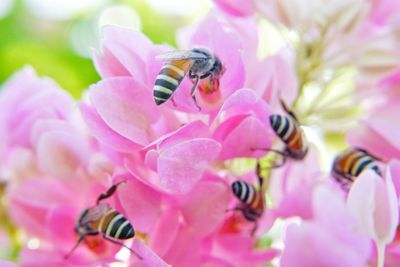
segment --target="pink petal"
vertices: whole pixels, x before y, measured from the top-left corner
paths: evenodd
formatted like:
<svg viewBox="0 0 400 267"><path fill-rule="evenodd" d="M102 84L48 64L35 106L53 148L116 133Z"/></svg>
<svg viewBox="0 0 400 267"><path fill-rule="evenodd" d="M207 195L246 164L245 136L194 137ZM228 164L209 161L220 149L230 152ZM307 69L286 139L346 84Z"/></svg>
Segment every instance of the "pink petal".
<svg viewBox="0 0 400 267"><path fill-rule="evenodd" d="M170 248L171 248L180 228L182 227L182 216L180 211L171 205L163 213L160 217L155 226L152 230L149 241L149 245L157 254L161 256L165 255Z"/></svg>
<svg viewBox="0 0 400 267"><path fill-rule="evenodd" d="M215 230L222 222L226 214L226 210L230 197L230 188L228 185L218 178L214 178L211 180L204 180L198 183L194 190L188 194L178 198L182 208L182 213L188 226L192 228L196 235L204 236ZM204 198L207 194L208 198Z"/></svg>
<svg viewBox="0 0 400 267"><path fill-rule="evenodd" d="M120 44L121 46L125 46L131 49L131 51L141 56L145 59L147 54L153 45L150 39L140 31L135 31L125 28L117 26L113 26L109 25L110 26L106 26L102 29L103 31L103 42L107 43L108 42L114 42Z"/></svg>
<svg viewBox="0 0 400 267"><path fill-rule="evenodd" d="M160 155L158 161L158 171L161 182L166 191L177 194L181 194L189 192L201 178L203 173L207 168L210 161L214 160L218 155L221 149L221 145L217 142L211 139L205 138L197 138L181 143L164 150L160 152Z"/></svg>
<svg viewBox="0 0 400 267"><path fill-rule="evenodd" d="M360 125L356 128L352 129L347 135L347 141L354 146L362 147L379 157L386 159L395 158L400 158L400 150L395 148L390 141L385 138L373 129L368 126L364 124L365 125Z"/></svg>
<svg viewBox="0 0 400 267"><path fill-rule="evenodd" d="M89 155L89 149L87 145L79 136L57 131L52 131L41 135L36 146L37 151L38 163L41 169L51 175L56 177L69 178L77 171L79 167L85 163Z"/></svg>
<svg viewBox="0 0 400 267"><path fill-rule="evenodd" d="M18 266L14 263L9 261L1 260L0 261L0 267L16 267Z"/></svg>
<svg viewBox="0 0 400 267"><path fill-rule="evenodd" d="M138 239L134 239L131 247L136 253L142 257L142 260L137 260L136 256L132 256L132 259L134 263L129 266L136 267L168 267L172 266L170 265L163 260L141 241Z"/></svg>
<svg viewBox="0 0 400 267"><path fill-rule="evenodd" d="M245 88L246 89L241 89L236 92L225 101L218 114L214 122L212 127L216 127L215 123L216 124L236 115L241 115L245 114L249 115L253 115L258 118L267 125L269 125L269 116L271 113L270 109L266 102L265 102L257 96L253 90Z"/></svg>
<svg viewBox="0 0 400 267"><path fill-rule="evenodd" d="M83 117L86 123L90 129L92 134L102 143L110 147L111 148L121 152L129 152L136 151L140 146L136 144L124 137L119 134L110 128L101 118L94 109L87 105L83 103L79 103L79 107Z"/></svg>
<svg viewBox="0 0 400 267"><path fill-rule="evenodd" d="M367 266L367 257L362 257L356 254L351 246L346 246L336 240L334 236L328 231L317 225L311 224L299 225L291 224L287 229L284 242L285 246L281 258L280 266L285 267L299 267L322 266L340 266L363 267ZM324 255L319 257L315 255Z"/></svg>
<svg viewBox="0 0 400 267"><path fill-rule="evenodd" d="M160 216L161 194L137 179L133 176L128 174L120 174L118 179L125 180L128 181L118 188L118 196L121 204L128 218L132 223L134 228L137 228L139 231L148 233L157 221L159 216Z"/></svg>
<svg viewBox="0 0 400 267"><path fill-rule="evenodd" d="M104 50L103 48L103 55L100 55L99 52L95 51L92 52L93 56L93 60L95 67L97 71L101 76L103 78L120 77L124 77L124 76L128 77L130 76L129 72L125 68L113 54L105 48Z"/></svg>
<svg viewBox="0 0 400 267"><path fill-rule="evenodd" d="M236 128L232 130L230 134L222 142L222 150L220 154L220 159L225 160L237 157L251 157L254 153L253 148L269 148L272 146L272 142L273 136L269 128L266 128L264 124L257 119L253 117L248 117L241 122Z"/></svg>
<svg viewBox="0 0 400 267"><path fill-rule="evenodd" d="M47 215L46 221L44 225L49 234L49 239L53 242L58 244L62 248L67 252L71 247L77 240L77 236L74 230L75 225L76 227L76 222L79 215L79 211L75 208L69 205L58 205L51 208Z"/></svg>
<svg viewBox="0 0 400 267"><path fill-rule="evenodd" d="M214 2L217 6L230 15L242 17L240 16L248 16L252 15L255 11L255 6L252 0L246 1L245 2L238 0L214 0Z"/></svg>
<svg viewBox="0 0 400 267"><path fill-rule="evenodd" d="M376 174L371 171L367 170L360 175L353 184L347 198L347 204L350 210L355 217L358 222L359 227L367 233L371 238L375 236L375 224L373 215L375 207L375 188L376 179L380 179Z"/></svg>
<svg viewBox="0 0 400 267"><path fill-rule="evenodd" d="M390 170L388 169L385 176L386 180L386 183L372 171L368 170L362 173L353 184L348 197L348 203L349 207L355 215L358 220L359 224L378 244L383 245L389 243L394 237L398 222L398 200L392 180Z"/></svg>
<svg viewBox="0 0 400 267"><path fill-rule="evenodd" d="M10 201L8 209L9 214L15 224L24 228L29 233L41 237L45 237L47 234L47 230L44 226L47 215L50 208L58 204L69 203L75 203L76 199L74 197L68 190L66 186L63 182L58 180L41 178L42 179L29 179L8 193Z"/></svg>
<svg viewBox="0 0 400 267"><path fill-rule="evenodd" d="M143 85L130 78L113 78L111 79L103 80L97 84L91 87L91 100L96 110L109 127L126 138L140 145L147 145L152 139L151 124L155 123L160 117L160 113L155 105L151 91L147 90Z"/></svg>
<svg viewBox="0 0 400 267"><path fill-rule="evenodd" d="M393 122L398 118L398 114L400 114L400 108L396 105L389 106L385 106L385 108L380 109L374 112L373 115L364 123L367 125L393 145L397 150L400 150L400 142L399 138L393 138Z"/></svg>

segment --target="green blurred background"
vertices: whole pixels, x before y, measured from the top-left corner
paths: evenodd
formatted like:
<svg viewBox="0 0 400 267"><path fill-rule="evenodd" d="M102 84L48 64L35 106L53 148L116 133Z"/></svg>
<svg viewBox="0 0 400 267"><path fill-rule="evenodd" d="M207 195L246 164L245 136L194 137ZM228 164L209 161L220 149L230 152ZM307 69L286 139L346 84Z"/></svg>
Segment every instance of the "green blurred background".
<svg viewBox="0 0 400 267"><path fill-rule="evenodd" d="M51 0L0 0L0 85L15 71L28 64L33 66L37 70L38 74L51 77L76 98L79 98L83 90L99 79L90 58L90 51L92 47L98 48L101 24L115 24L136 29L140 29L156 43L168 43L175 46L175 30L189 24L206 13L211 5L210 1L180 0Z"/></svg>

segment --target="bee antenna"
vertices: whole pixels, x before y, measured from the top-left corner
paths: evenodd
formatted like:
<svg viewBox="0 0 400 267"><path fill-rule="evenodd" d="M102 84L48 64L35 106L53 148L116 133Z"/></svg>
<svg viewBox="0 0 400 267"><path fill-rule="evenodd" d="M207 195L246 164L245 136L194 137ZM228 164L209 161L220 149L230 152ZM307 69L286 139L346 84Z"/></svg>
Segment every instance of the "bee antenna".
<svg viewBox="0 0 400 267"><path fill-rule="evenodd" d="M72 254L79 245L83 240L84 239L84 235L80 235L80 236L77 242L74 246L70 251L69 253L64 256L64 259L67 260Z"/></svg>
<svg viewBox="0 0 400 267"><path fill-rule="evenodd" d="M98 198L96 203L99 204L100 201L107 198L111 197L115 192L118 186L121 184L126 182L126 180L123 180L113 185L108 189L106 193L102 193Z"/></svg>

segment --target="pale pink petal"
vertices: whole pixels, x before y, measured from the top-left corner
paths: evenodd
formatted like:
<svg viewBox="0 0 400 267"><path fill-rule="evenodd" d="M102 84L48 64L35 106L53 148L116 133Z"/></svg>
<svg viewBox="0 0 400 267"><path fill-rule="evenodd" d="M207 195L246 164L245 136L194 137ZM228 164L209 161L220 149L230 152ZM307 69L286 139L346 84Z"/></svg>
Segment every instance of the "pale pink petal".
<svg viewBox="0 0 400 267"><path fill-rule="evenodd" d="M55 177L67 178L71 178L81 165L85 163L89 155L89 149L87 143L78 136L59 131L51 131L41 135L36 146L39 167L45 172Z"/></svg>
<svg viewBox="0 0 400 267"><path fill-rule="evenodd" d="M354 182L348 195L347 202L349 209L355 217L361 230L366 231L371 238L375 236L375 223L373 214L376 207L375 200L376 197L375 188L377 182L380 178L372 171L367 170L357 177L356 181Z"/></svg>
<svg viewBox="0 0 400 267"><path fill-rule="evenodd" d="M397 105L390 105L392 106L387 106L376 111L369 117L367 121L364 122L366 125L384 138L390 143L398 150L400 150L400 138L393 138L393 121L396 121L400 112L400 107Z"/></svg>
<svg viewBox="0 0 400 267"><path fill-rule="evenodd" d="M246 1L234 0L228 1L230 0L214 0L215 4L228 14L235 16L248 16L252 15L255 11L255 5L253 1L252 0Z"/></svg>
<svg viewBox="0 0 400 267"><path fill-rule="evenodd" d="M133 256L131 258L133 262L130 266L135 267L168 267L173 266L167 263L162 259L147 246L141 241L138 239L134 239L131 247L136 253L142 257L142 260L138 260L137 257Z"/></svg>
<svg viewBox="0 0 400 267"><path fill-rule="evenodd" d="M14 263L9 261L1 260L0 261L0 267L16 267L18 266Z"/></svg>
<svg viewBox="0 0 400 267"><path fill-rule="evenodd" d="M79 106L83 117L86 123L90 129L92 134L102 143L106 145L111 148L121 152L131 152L135 151L141 147L116 132L109 127L101 118L94 109L84 103L80 103Z"/></svg>
<svg viewBox="0 0 400 267"><path fill-rule="evenodd" d="M351 130L347 135L347 141L354 146L358 147L362 147L375 155L384 159L396 158L400 158L400 150L395 148L390 141L385 138L373 129L366 125L363 124Z"/></svg>
<svg viewBox="0 0 400 267"><path fill-rule="evenodd" d="M145 145L149 143L152 137L151 124L155 123L160 117L160 113L155 104L153 99L152 92L148 90L141 84L130 78L113 78L111 79L103 80L97 84L91 87L90 96L93 105L101 117L111 129L132 141L140 145Z"/></svg>
<svg viewBox="0 0 400 267"><path fill-rule="evenodd" d="M8 211L10 216L16 225L23 227L28 233L41 237L47 237L47 230L43 226L45 223L49 209L58 204L75 203L76 199L68 190L66 186L62 181L51 179L42 178L40 179L30 179L9 192L8 191L10 203L9 202Z"/></svg>
<svg viewBox="0 0 400 267"><path fill-rule="evenodd" d="M247 266L260 266L264 265L274 259L279 253L274 249L258 249L254 250L255 241L254 238L240 234L231 234L227 235L222 235L217 237L216 244L213 248L212 253L222 258L227 259L236 267Z"/></svg>
<svg viewBox="0 0 400 267"><path fill-rule="evenodd" d="M317 225L312 224L298 225L292 224L287 228L284 242L285 246L281 258L280 266L285 267L301 267L320 266L333 267L340 266L363 267L367 266L367 257L361 257L354 252L353 247L344 245L336 240L334 235ZM320 257L315 255L324 255Z"/></svg>
<svg viewBox="0 0 400 267"><path fill-rule="evenodd" d="M103 47L116 58L117 58L120 64L129 72L129 76L132 76L134 79L143 83L146 83L147 81L146 73L143 70L145 69L146 65L140 56L135 53L137 52L132 51L132 46L123 45L118 43L115 43L110 40L103 43Z"/></svg>
<svg viewBox="0 0 400 267"><path fill-rule="evenodd" d="M161 151L158 160L158 172L160 177L160 181L165 190L171 193L181 193L181 194L189 192L201 178L203 173L207 168L210 161L214 160L218 155L221 149L221 145L217 142L211 139L205 138L196 138L191 140L183 142Z"/></svg>
<svg viewBox="0 0 400 267"><path fill-rule="evenodd" d="M288 226L284 241L285 245L281 259L281 266L286 267L331 266L366 266L370 253L370 248L369 239L361 232L357 230L354 220L346 207L344 199L339 197L336 193L331 191L329 187L325 186L318 186L313 193L313 204L315 220L303 222L299 225L292 224ZM325 255L322 257L315 257L315 255Z"/></svg>
<svg viewBox="0 0 400 267"><path fill-rule="evenodd" d="M103 31L103 42L114 42L127 47L134 53L141 56L145 59L148 52L152 47L153 45L150 39L140 31L136 31L121 27L115 26L106 26L102 29Z"/></svg>
<svg viewBox="0 0 400 267"><path fill-rule="evenodd" d="M101 76L103 78L117 77L121 77L125 76L128 77L130 76L129 72L125 68L113 54L105 48L102 52L102 56L98 51L93 50L92 54L94 64L97 71Z"/></svg>

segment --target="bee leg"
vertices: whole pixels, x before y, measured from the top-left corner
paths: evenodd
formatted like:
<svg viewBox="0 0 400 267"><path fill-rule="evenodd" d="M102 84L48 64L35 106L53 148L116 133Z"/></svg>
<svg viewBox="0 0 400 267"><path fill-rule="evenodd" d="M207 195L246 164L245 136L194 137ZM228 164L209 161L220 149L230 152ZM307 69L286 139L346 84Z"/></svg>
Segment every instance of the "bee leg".
<svg viewBox="0 0 400 267"><path fill-rule="evenodd" d="M226 212L235 211L239 210L240 211L245 212L246 209L238 206L235 207L230 209L226 209Z"/></svg>
<svg viewBox="0 0 400 267"><path fill-rule="evenodd" d="M102 193L98 198L96 203L99 204L100 201L107 198L111 197L115 192L118 186L121 184L127 182L125 180L118 182L119 183L113 185L108 189L106 193Z"/></svg>
<svg viewBox="0 0 400 267"><path fill-rule="evenodd" d="M103 234L103 237L104 239L113 243L121 246L126 248L134 254L141 260L144 259L139 255L133 250L129 247L125 245L125 244L121 242L110 238Z"/></svg>
<svg viewBox="0 0 400 267"><path fill-rule="evenodd" d="M258 159L256 168L256 172L258 179L258 180L260 187L263 185L264 178L261 175L262 168L261 167L260 162Z"/></svg>
<svg viewBox="0 0 400 267"><path fill-rule="evenodd" d="M281 156L282 156L282 161L280 163L270 166L271 169L278 168L284 165L286 161L287 157L289 157L288 154L283 151L275 150L275 149L257 148L253 148L252 151L256 151L260 150L268 152L272 152L277 154Z"/></svg>
<svg viewBox="0 0 400 267"><path fill-rule="evenodd" d="M64 256L64 259L67 260L72 254L79 245L84 239L85 235L80 235L80 236L77 242L74 246L69 252L69 253Z"/></svg>
<svg viewBox="0 0 400 267"><path fill-rule="evenodd" d="M172 104L173 102L174 107L177 107L177 105L175 101L173 95L171 98Z"/></svg>
<svg viewBox="0 0 400 267"><path fill-rule="evenodd" d="M251 236L255 236L254 235L258 227L258 221L256 221L258 220L254 221L254 225L251 231Z"/></svg>
<svg viewBox="0 0 400 267"><path fill-rule="evenodd" d="M287 106L285 102L281 99L280 98L281 105L285 112L290 116L297 122L298 122L298 120L296 116Z"/></svg>
<svg viewBox="0 0 400 267"><path fill-rule="evenodd" d="M198 105L195 95L195 91L198 85L199 81L201 77L196 74L194 74L190 71L189 70L189 75L190 79L195 79L193 86L191 89L191 95L194 102L196 106L199 110L200 111L201 111L201 107Z"/></svg>

